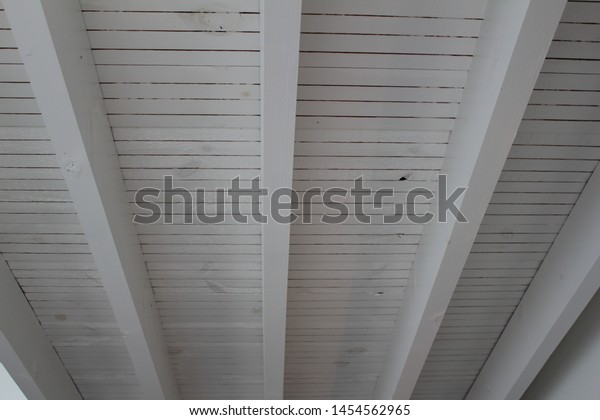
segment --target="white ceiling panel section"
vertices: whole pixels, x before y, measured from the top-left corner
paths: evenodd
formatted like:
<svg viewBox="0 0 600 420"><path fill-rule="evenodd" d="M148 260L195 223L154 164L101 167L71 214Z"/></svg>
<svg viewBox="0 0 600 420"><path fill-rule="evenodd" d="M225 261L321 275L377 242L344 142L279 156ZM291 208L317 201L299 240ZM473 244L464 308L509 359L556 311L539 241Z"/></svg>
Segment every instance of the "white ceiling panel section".
<svg viewBox="0 0 600 420"><path fill-rule="evenodd" d="M83 398L92 399L140 398L142 393L120 331L107 298L68 190L46 131L34 96L5 16L3 9L0 13L1 35L3 41L0 96L5 108L1 117L0 144L0 251L35 313L47 336L76 385Z"/></svg>
<svg viewBox="0 0 600 420"><path fill-rule="evenodd" d="M412 187L435 185L459 105L486 3L469 1L431 2L377 0L373 2L303 0L303 7L294 172L294 187L299 193L314 188L351 188L354 179L363 176L366 187L393 189L399 203ZM292 225L288 298L285 397L293 399L316 398L371 399L380 374L422 228L405 220L395 225L383 225L382 215L394 213L392 200L387 200L382 209L375 209L371 198L365 200L367 211L375 215L372 224L359 224L351 209L349 219L341 225L320 224L320 215L338 213L325 207L322 200L313 199L313 223ZM424 203L416 208L419 214L428 207Z"/></svg>
<svg viewBox="0 0 600 420"><path fill-rule="evenodd" d="M465 397L515 310L600 159L600 141L597 134L600 100L596 92L598 88L599 60L585 53L596 48L593 26L600 23L600 3L568 2L511 151L443 322L413 394L413 398L436 399L453 399Z"/></svg>
<svg viewBox="0 0 600 420"><path fill-rule="evenodd" d="M134 191L147 187L163 189L162 176L173 175L175 187L207 189L208 210L212 215L216 206L215 188L227 188L231 179L240 176L243 187L250 187L249 180L260 175L259 66L260 42L258 1L199 2L195 1L137 1L83 0L82 4L86 23L133 213L146 214L134 204ZM233 398L248 399L263 398L262 340L261 233L258 224L238 224L230 218L220 225L184 224L184 206L175 205L173 214L174 224L139 224L137 228L176 377L183 398L206 399ZM157 202L165 201L162 193Z"/></svg>

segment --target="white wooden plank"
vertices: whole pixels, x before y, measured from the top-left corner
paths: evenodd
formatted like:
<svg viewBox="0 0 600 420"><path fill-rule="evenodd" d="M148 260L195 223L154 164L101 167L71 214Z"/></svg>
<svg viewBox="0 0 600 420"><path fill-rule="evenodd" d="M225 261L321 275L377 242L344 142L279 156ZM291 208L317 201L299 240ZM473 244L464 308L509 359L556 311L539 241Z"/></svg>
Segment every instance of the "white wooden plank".
<svg viewBox="0 0 600 420"><path fill-rule="evenodd" d="M40 167L53 168L57 168L58 166L56 158L54 155L16 155L2 154L0 157L0 166L4 168L36 168Z"/></svg>
<svg viewBox="0 0 600 420"><path fill-rule="evenodd" d="M545 193L570 194L579 194L582 190L585 184L583 182L579 183L567 183L569 182L557 183L531 182L498 182L496 189L496 194L513 193L518 194L526 192L540 194Z"/></svg>
<svg viewBox="0 0 600 420"><path fill-rule="evenodd" d="M5 29L10 29L9 23L3 10L1 11L0 12L0 28Z"/></svg>
<svg viewBox="0 0 600 420"><path fill-rule="evenodd" d="M29 83L21 82L0 82L0 94L2 97L13 98L33 98L33 93L31 87ZM15 49L16 54L18 54L18 50ZM17 60L20 61L20 56Z"/></svg>
<svg viewBox="0 0 600 420"><path fill-rule="evenodd" d="M555 146L515 145L510 150L509 158L528 158L561 159L584 160L600 160L600 147L596 146L590 147L576 145L572 146L565 145L563 146Z"/></svg>
<svg viewBox="0 0 600 420"><path fill-rule="evenodd" d="M458 104L440 103L407 102L403 103L391 103L382 101L376 103L358 102L360 101L339 103L326 101L310 102L304 102L302 101L298 103L297 116L360 116L415 117L429 117L454 118L458 109Z"/></svg>
<svg viewBox="0 0 600 420"><path fill-rule="evenodd" d="M476 20L452 19L435 19L404 17L369 16L305 14L302 18L302 24L301 28L303 33L319 33L344 34L350 32L354 34L378 34L422 36L442 36L477 37L481 23Z"/></svg>
<svg viewBox="0 0 600 420"><path fill-rule="evenodd" d="M177 396L177 389L171 374L157 313L152 298L148 294L150 287L134 228L124 201L124 188L108 122L104 109L95 66L87 37L80 36L85 26L79 2L66 0L49 5L40 1L24 3L16 1L4 1L12 29L21 51L25 51L25 65L51 138L89 243L120 327L128 334L125 340L146 398L173 398ZM103 300L107 297L102 293L69 293L67 298L75 300ZM30 300L64 299L66 294L28 293ZM93 152L89 149L92 139L103 139L93 142Z"/></svg>
<svg viewBox="0 0 600 420"><path fill-rule="evenodd" d="M303 129L315 129L319 128L328 129L344 129L367 130L430 130L448 131L452 129L454 125L454 118L413 118L409 117L401 118L345 117L298 117L297 127Z"/></svg>
<svg viewBox="0 0 600 420"><path fill-rule="evenodd" d="M597 59L600 48L595 42L567 41L557 41L559 40L553 42L548 54L549 57L561 59Z"/></svg>
<svg viewBox="0 0 600 420"><path fill-rule="evenodd" d="M548 204L574 204L579 196L578 192L568 193L558 193L560 192L553 193L533 192L495 192L492 198L491 203L497 204L501 203L508 204L530 203L541 204L547 203Z"/></svg>
<svg viewBox="0 0 600 420"><path fill-rule="evenodd" d="M19 53L17 49L15 48L11 48L9 49L5 49L0 51L0 63L5 64L17 64L21 62L21 58Z"/></svg>
<svg viewBox="0 0 600 420"><path fill-rule="evenodd" d="M597 162L593 160L557 159L508 159L504 167L505 171L533 171L576 172L592 172L596 166Z"/></svg>
<svg viewBox="0 0 600 420"><path fill-rule="evenodd" d="M0 140L0 146L3 154L11 155L12 154L53 154L53 150L49 141L41 140ZM50 166L56 166L56 164Z"/></svg>
<svg viewBox="0 0 600 420"><path fill-rule="evenodd" d="M555 90L559 89L570 90L598 90L600 83L595 75L591 74L565 74L545 73L541 73L537 82L535 88L539 90Z"/></svg>
<svg viewBox="0 0 600 420"><path fill-rule="evenodd" d="M259 95L259 89L258 85L218 85L202 84L198 83L194 84L126 84L111 83L102 85L102 89L105 99L116 99L120 98L127 99L204 99L208 100L221 99L258 99Z"/></svg>
<svg viewBox="0 0 600 420"><path fill-rule="evenodd" d="M174 128L191 127L200 128L204 127L213 128L256 128L260 127L260 120L258 116L209 116L187 115L153 115L111 115L109 119L112 127L122 128L159 127L170 127Z"/></svg>
<svg viewBox="0 0 600 420"><path fill-rule="evenodd" d="M196 141L145 141L141 140L131 141L115 141L117 150L121 156L126 155L191 155L214 156L258 156L260 153L260 143L247 141L204 141L200 142ZM434 149L433 147L427 148L423 148L427 150Z"/></svg>
<svg viewBox="0 0 600 420"><path fill-rule="evenodd" d="M404 101L413 102L443 102L458 103L462 95L462 89L458 87L453 88L423 87L414 87L392 86L383 87L373 86L328 86L326 90L321 86L310 86L306 85L299 88L298 97L299 101L311 101L312 104L316 101L351 101L365 103L368 101L389 102L397 101L400 97Z"/></svg>
<svg viewBox="0 0 600 420"><path fill-rule="evenodd" d="M207 62L215 66L224 66L257 67L260 65L260 57L258 51L233 51L221 50L203 51L197 54L192 54L188 51L182 50L134 50L102 49L93 51L95 62L99 65L132 65L136 66L149 65L170 65L205 66ZM460 63L465 60L448 60L450 65L456 62L450 69L457 67L460 69ZM2 60L2 56L0 51L0 60ZM11 59L8 56L6 60Z"/></svg>
<svg viewBox="0 0 600 420"><path fill-rule="evenodd" d="M296 139L298 143L304 143L308 142L313 143L329 142L360 143L448 143L449 133L429 130L419 131L403 130L399 131L387 130L366 130L362 131L343 129L336 130L316 129L296 129ZM401 97L401 94L395 94L396 98Z"/></svg>
<svg viewBox="0 0 600 420"><path fill-rule="evenodd" d="M198 100L164 99L146 99L144 100L134 99L105 100L108 114L148 114L167 115L171 114L198 115L259 115L260 105L258 100L212 100L208 101Z"/></svg>
<svg viewBox="0 0 600 420"><path fill-rule="evenodd" d="M131 0L124 4L119 0L84 0L80 5L84 11L152 11L179 12L209 12L213 11L224 12L252 12L256 13L259 9L259 0L225 0L199 9L198 4L196 0L173 0L166 4L161 0Z"/></svg>
<svg viewBox="0 0 600 420"><path fill-rule="evenodd" d="M260 129L251 130L239 129L230 129L222 128L212 128L193 129L179 128L175 129L161 128L150 129L138 128L118 128L114 129L114 135L116 140L138 140L149 141L153 140L164 141L184 141L182 140L192 141L260 141Z"/></svg>
<svg viewBox="0 0 600 420"><path fill-rule="evenodd" d="M599 117L598 118L597 106L583 106L571 105L567 106L559 105L529 105L524 117L533 120L537 119L544 120L558 120L581 121L597 121Z"/></svg>
<svg viewBox="0 0 600 420"><path fill-rule="evenodd" d="M12 65L8 64L4 64L6 65L2 65L2 75L0 78L1 82L20 83L18 82L24 83L28 83L29 81L26 74L24 66L21 64L16 64Z"/></svg>
<svg viewBox="0 0 600 420"><path fill-rule="evenodd" d="M115 31L90 31L88 35L92 49L117 49L121 48L132 49L186 50L190 51L211 50L251 50L255 51L259 49L259 35L255 33L218 33L188 32L138 31L129 32Z"/></svg>
<svg viewBox="0 0 600 420"><path fill-rule="evenodd" d="M120 157L120 161L123 169L141 168L146 169L177 168L180 170L189 169L199 169L203 170L218 169L259 169L260 164L260 160L258 156L185 156L149 156L125 155Z"/></svg>
<svg viewBox="0 0 600 420"><path fill-rule="evenodd" d="M581 74L598 73L600 66L600 62L596 60L578 60L560 59L548 57L547 58L543 67L543 71L549 73L570 73Z"/></svg>
<svg viewBox="0 0 600 420"><path fill-rule="evenodd" d="M395 86L410 87L463 87L466 79L467 72L455 70L417 70L389 69L331 68L308 68L304 67L299 70L299 82L300 86L311 85L326 86L330 85L337 86L382 86L391 87Z"/></svg>
<svg viewBox="0 0 600 420"><path fill-rule="evenodd" d="M537 90L533 92L530 102L532 104L556 104L589 106L593 106L600 103L600 93L596 91L561 91L541 90Z"/></svg>
<svg viewBox="0 0 600 420"><path fill-rule="evenodd" d="M593 121L558 121L524 120L523 121L519 129L521 132L548 133L581 134L596 134L600 129L600 123Z"/></svg>
<svg viewBox="0 0 600 420"><path fill-rule="evenodd" d="M343 156L343 152L340 150L340 158L336 159L331 157L311 156L310 157L298 156L294 159L294 169L322 169L335 170L339 169L356 170L366 169L391 170L398 168L409 170L413 169L428 170L439 169L442 164L443 158L417 158L389 157L362 157L364 156L347 157Z"/></svg>
<svg viewBox="0 0 600 420"><path fill-rule="evenodd" d="M371 53L418 54L428 54L437 55L441 54L456 55L471 55L477 38L439 37L420 37L413 34L406 36L399 35L395 36L379 35L372 34L368 36L350 34L313 34L303 33L300 46L301 52L338 52Z"/></svg>
<svg viewBox="0 0 600 420"><path fill-rule="evenodd" d="M256 84L259 79L259 69L256 67L240 67L228 66L224 67L212 66L145 66L97 65L98 76L101 83L189 83L212 84L228 84L232 83L243 84Z"/></svg>
<svg viewBox="0 0 600 420"><path fill-rule="evenodd" d="M518 170L514 171L503 171L500 178L501 181L512 182L527 182L550 183L554 184L559 183L573 183L578 184L587 182L591 172L565 171L553 171L550 169L547 168L537 171Z"/></svg>
<svg viewBox="0 0 600 420"><path fill-rule="evenodd" d="M301 67L319 68L368 68L391 69L426 69L449 70L468 70L471 63L472 56L430 55L400 55L380 53L378 54L356 53L341 53L313 52L301 52L300 57L300 63ZM328 19L333 16L327 16ZM324 28L321 30L328 30Z"/></svg>
<svg viewBox="0 0 600 420"><path fill-rule="evenodd" d="M8 99L0 98L0 113L7 114L7 113L28 114L36 114L40 112L37 106L37 102L33 99L27 98L12 98Z"/></svg>
<svg viewBox="0 0 600 420"><path fill-rule="evenodd" d="M600 7L597 3L593 2L570 2L565 9L565 12L561 20L563 22L586 23L597 23L597 18Z"/></svg>
<svg viewBox="0 0 600 420"><path fill-rule="evenodd" d="M415 275L409 280L407 304L400 313L398 324L388 351L387 361L375 392L378 398L409 398L430 350L462 270L509 151L552 38L566 2L561 0L550 3L535 0L526 4L518 1L492 2L487 7L459 115L459 121L450 138L447 157L441 171L448 174L449 191L458 186L470 186L459 206L470 223L460 224L454 219L448 223L427 225L423 238L434 238L431 242L423 240L417 253L414 270ZM488 55L491 47L496 53L493 59Z"/></svg>
<svg viewBox="0 0 600 420"><path fill-rule="evenodd" d="M0 114L0 126L21 127L43 127L44 123L43 119L41 115L15 114Z"/></svg>
<svg viewBox="0 0 600 420"><path fill-rule="evenodd" d="M482 18L485 10L486 3L480 1L470 0L435 1L425 2L414 0L403 2L400 6L396 1L382 0L378 0L372 3L366 4L358 0L332 0L325 2L317 0L307 0L303 7L303 13L334 14L347 14L397 16L407 16L469 18Z"/></svg>
<svg viewBox="0 0 600 420"><path fill-rule="evenodd" d="M85 12L84 17L88 31L93 30L129 30L152 31L216 31L220 33L225 32L247 32L251 31L258 32L260 23L258 14L252 14L230 13L217 11L213 12L206 10L205 12L199 11L195 13L177 13L167 12L162 14L143 12L132 12L128 13L118 12ZM452 26L447 30L453 30Z"/></svg>

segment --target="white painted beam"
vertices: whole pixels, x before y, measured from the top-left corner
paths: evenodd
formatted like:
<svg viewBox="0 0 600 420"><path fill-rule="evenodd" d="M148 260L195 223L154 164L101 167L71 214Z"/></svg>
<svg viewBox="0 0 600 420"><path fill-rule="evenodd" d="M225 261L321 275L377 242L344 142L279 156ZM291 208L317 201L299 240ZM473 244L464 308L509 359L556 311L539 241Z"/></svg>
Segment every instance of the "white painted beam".
<svg viewBox="0 0 600 420"><path fill-rule="evenodd" d="M145 397L149 399L177 398L178 392L172 373L159 319L136 231L132 223L123 179L102 95L79 1L75 0L5 0L4 7L50 137L107 294L122 332Z"/></svg>
<svg viewBox="0 0 600 420"><path fill-rule="evenodd" d="M0 258L0 360L15 382L28 399L82 399L72 380L50 342L6 262Z"/></svg>
<svg viewBox="0 0 600 420"><path fill-rule="evenodd" d="M387 355L386 362L376 389L376 397L384 399L409 399L444 316L510 149L567 0L504 0L489 2L481 29L455 127L450 138L447 153L441 172L448 176L448 190L450 194L456 187L469 186L458 206L469 222L459 223L451 217L447 223L431 223L425 227L396 327Z"/></svg>
<svg viewBox="0 0 600 420"><path fill-rule="evenodd" d="M262 153L262 186L271 192L278 188L292 188L292 181L294 148L301 12L302 0L261 0L261 131ZM279 224L269 218L268 223L263 225L262 233L263 311L264 399L283 399L288 268L289 254L290 228L289 224ZM262 207L263 214L270 214L270 200L263 200Z"/></svg>
<svg viewBox="0 0 600 420"><path fill-rule="evenodd" d="M519 399L600 287L600 223L597 218L600 213L600 169L596 169L574 207L507 326L468 395L467 399Z"/></svg>
<svg viewBox="0 0 600 420"><path fill-rule="evenodd" d="M600 364L597 359L600 354L600 303L600 292L597 292L569 331L562 340L521 398L529 400L600 400Z"/></svg>

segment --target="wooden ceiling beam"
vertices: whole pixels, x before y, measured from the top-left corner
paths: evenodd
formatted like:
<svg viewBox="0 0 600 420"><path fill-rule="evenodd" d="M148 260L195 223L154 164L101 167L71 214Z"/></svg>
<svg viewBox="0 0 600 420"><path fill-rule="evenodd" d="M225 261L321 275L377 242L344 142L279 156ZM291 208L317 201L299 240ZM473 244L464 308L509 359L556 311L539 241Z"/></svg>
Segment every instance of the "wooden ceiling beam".
<svg viewBox="0 0 600 420"><path fill-rule="evenodd" d="M261 0L261 106L262 188L266 188L270 193L279 188L292 188L298 70L299 60L300 25L302 0ZM264 399L283 399L288 269L290 236L290 224L277 223L270 216L268 222L262 226L263 315ZM270 202L266 198L262 203L262 214L270 215Z"/></svg>

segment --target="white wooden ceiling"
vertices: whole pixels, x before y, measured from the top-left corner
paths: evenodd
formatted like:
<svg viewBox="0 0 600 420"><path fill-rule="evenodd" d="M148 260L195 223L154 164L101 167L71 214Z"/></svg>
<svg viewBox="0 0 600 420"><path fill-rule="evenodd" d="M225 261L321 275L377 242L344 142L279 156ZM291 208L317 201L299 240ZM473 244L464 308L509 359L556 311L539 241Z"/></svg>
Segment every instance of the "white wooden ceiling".
<svg viewBox="0 0 600 420"><path fill-rule="evenodd" d="M600 84L596 74L600 68L593 53L594 41L600 34L589 29L600 22L600 4L571 2L567 5L527 108L521 125L491 200L445 317L413 394L413 398L438 399L464 399L515 310L600 159L600 142L597 134L600 100L596 92Z"/></svg>
<svg viewBox="0 0 600 420"><path fill-rule="evenodd" d="M505 56L503 41L486 38L501 15L494 0L385 0L302 0L299 50L289 50L282 64L299 57L298 80L291 80L283 100L296 101L294 152L265 163L260 134L272 120L261 112L261 100L278 100L261 82L261 53L274 35L261 25L261 15L272 0L98 0L64 1L60 4L78 9L90 43L80 57L96 77L104 109L97 107L113 133L102 139L117 151L114 160L98 158L100 148L86 150L102 206L112 207L105 190L122 189L121 213L106 211L107 226L118 226L145 212L135 205L134 192L145 187L162 188L162 177L172 174L177 187L208 189L209 213L217 208L216 190L238 176L246 187L270 165L276 167L293 158L293 186L299 193L315 187L351 188L354 179L362 176L367 187L392 189L401 196L414 187L435 188L438 173L457 166L448 150L460 150L462 127L478 122L477 103L462 103L466 88L486 79L497 92L535 88L523 114L519 103L500 98L488 126L503 125L513 143L507 158L491 155L501 175L484 180L491 199L485 212L472 218L473 237L461 236L470 252L463 267L456 258L456 287L431 288L436 316L427 332L416 331L423 367L412 365L414 380L394 369L401 324L415 312L412 290L427 282L414 265L431 239L423 238L424 227L404 220L392 226L381 221L393 205L374 211L372 224L360 224L352 213L344 224L295 223L284 240L289 249L289 264L262 257L274 236L257 223L238 224L229 215L221 225L184 224L185 208L175 205L174 223L139 224L122 235L95 226L77 168L67 159L51 113L53 98L43 86L35 42L29 46L17 0L4 0L8 13L0 12L0 253L10 269L0 280L18 284L49 341L82 398L260 399L264 397L296 399L368 399L403 395L431 399L463 399L468 394L600 160L599 114L600 2L569 1L551 43L544 31L530 30L546 0L498 7L523 15L523 27L508 28L516 46ZM56 104L70 104L86 146L85 119L71 88L79 76L64 69L69 57L60 53L65 37L52 36L58 64L50 63L48 73L62 71L66 88ZM494 66L472 65L480 45L498 46L496 66L519 64L531 70L533 77L506 77L498 87L494 84L499 71ZM277 313L273 299L286 303L285 331L274 329L276 341L265 337L263 313ZM277 279L287 293L263 291L265 265L287 268L287 278ZM114 236L116 252L112 260L97 245ZM124 267L122 283L108 272L106 260ZM487 177L483 153L474 164L473 176ZM472 139L482 150L502 138ZM336 214L317 201L313 215ZM550 45L547 56L543 48L529 54L528 45ZM536 62L546 58L536 83ZM565 1L553 0L553 10L561 11ZM102 184L106 171L113 171L113 181ZM64 33L51 21L48 33ZM43 1L41 20L53 1ZM285 356L285 365L264 356ZM134 250L131 257L122 251L129 245ZM548 20L546 32L559 22ZM436 291L449 297L435 301ZM286 342L281 354L277 341ZM433 226L430 237L440 237Z"/></svg>

